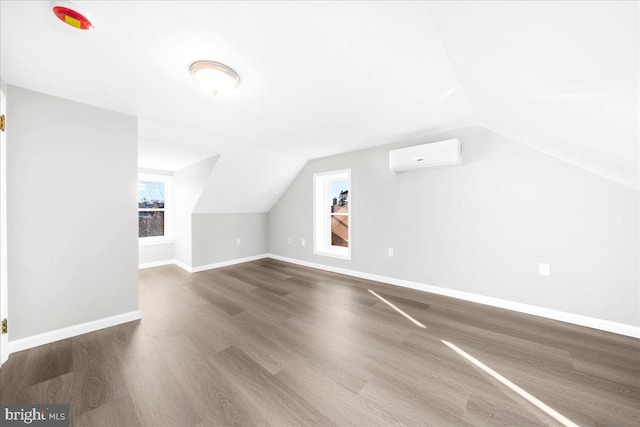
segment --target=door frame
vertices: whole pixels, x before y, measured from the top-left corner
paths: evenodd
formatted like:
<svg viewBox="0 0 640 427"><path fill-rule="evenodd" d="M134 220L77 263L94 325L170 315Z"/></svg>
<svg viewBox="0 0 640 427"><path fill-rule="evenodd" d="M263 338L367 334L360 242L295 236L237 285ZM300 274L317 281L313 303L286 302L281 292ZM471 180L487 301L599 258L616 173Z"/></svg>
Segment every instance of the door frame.
<svg viewBox="0 0 640 427"><path fill-rule="evenodd" d="M8 304L7 299L8 295L7 288L8 284L7 263L7 188L6 178L7 176L6 141L6 132L0 131L0 319L8 319ZM8 334L0 334L0 367L9 357ZM0 75L0 115L6 115L6 86L4 81Z"/></svg>

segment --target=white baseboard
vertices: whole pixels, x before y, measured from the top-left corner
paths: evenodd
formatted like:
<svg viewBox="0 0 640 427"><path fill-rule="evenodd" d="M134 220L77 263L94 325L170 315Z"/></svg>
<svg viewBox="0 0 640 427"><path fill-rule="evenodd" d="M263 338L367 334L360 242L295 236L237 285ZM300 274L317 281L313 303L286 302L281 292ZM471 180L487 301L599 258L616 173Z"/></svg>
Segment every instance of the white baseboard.
<svg viewBox="0 0 640 427"><path fill-rule="evenodd" d="M605 331L636 338L640 338L640 326L636 326L565 312L506 300L460 291L415 282L367 273L314 263L272 254L267 254L269 258L317 269L399 286L482 304L546 318Z"/></svg>
<svg viewBox="0 0 640 427"><path fill-rule="evenodd" d="M196 267L192 267L191 269L193 273L198 272L229 266L257 260L266 258L270 255L264 254L257 255L238 259L237 259L220 262Z"/></svg>
<svg viewBox="0 0 640 427"><path fill-rule="evenodd" d="M102 329L137 320L143 318L140 310L130 312L93 321L56 330L20 339L9 341L9 353L13 353L57 341L80 335Z"/></svg>
<svg viewBox="0 0 640 427"><path fill-rule="evenodd" d="M182 262L175 259L167 262L166 264L161 264L159 265L173 264L177 266L190 273L195 273L218 268L244 263L266 258L270 255L264 254L260 254L253 256L214 263L201 266L192 267Z"/></svg>
<svg viewBox="0 0 640 427"><path fill-rule="evenodd" d="M139 269L143 269L156 267L160 266L169 265L175 264L175 260L171 259L168 260L158 261L139 264Z"/></svg>
<svg viewBox="0 0 640 427"><path fill-rule="evenodd" d="M172 262L175 265L190 273L193 273L192 268L186 264L176 259L173 259Z"/></svg>

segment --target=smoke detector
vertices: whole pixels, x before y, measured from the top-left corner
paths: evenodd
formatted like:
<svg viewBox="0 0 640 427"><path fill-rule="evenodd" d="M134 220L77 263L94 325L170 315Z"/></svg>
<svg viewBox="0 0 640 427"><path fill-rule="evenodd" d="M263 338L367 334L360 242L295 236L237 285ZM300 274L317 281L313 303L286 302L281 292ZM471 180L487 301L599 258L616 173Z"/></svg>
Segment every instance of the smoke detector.
<svg viewBox="0 0 640 427"><path fill-rule="evenodd" d="M77 29L86 30L93 28L93 26L88 16L76 5L70 1L66 1L52 1L52 10L56 17L66 24Z"/></svg>

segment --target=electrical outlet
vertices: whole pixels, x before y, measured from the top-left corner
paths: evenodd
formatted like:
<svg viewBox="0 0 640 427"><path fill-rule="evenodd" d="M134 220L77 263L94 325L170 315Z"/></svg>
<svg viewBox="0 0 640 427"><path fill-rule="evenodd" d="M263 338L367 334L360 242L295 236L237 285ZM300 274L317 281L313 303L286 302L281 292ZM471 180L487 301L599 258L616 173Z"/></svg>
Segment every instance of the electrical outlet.
<svg viewBox="0 0 640 427"><path fill-rule="evenodd" d="M393 248L389 248L388 251L388 256L390 257L394 257L394 250Z"/></svg>
<svg viewBox="0 0 640 427"><path fill-rule="evenodd" d="M287 243L290 244L292 243L292 238L290 237L288 237L288 239Z"/></svg>
<svg viewBox="0 0 640 427"><path fill-rule="evenodd" d="M236 245L240 245L241 243L241 242L240 238L237 238L236 241Z"/></svg>
<svg viewBox="0 0 640 427"><path fill-rule="evenodd" d="M550 276L550 264L546 263L540 263L539 266L539 275L544 276Z"/></svg>
<svg viewBox="0 0 640 427"><path fill-rule="evenodd" d="M302 239L301 240L301 244L302 246L306 246L306 242L304 238Z"/></svg>

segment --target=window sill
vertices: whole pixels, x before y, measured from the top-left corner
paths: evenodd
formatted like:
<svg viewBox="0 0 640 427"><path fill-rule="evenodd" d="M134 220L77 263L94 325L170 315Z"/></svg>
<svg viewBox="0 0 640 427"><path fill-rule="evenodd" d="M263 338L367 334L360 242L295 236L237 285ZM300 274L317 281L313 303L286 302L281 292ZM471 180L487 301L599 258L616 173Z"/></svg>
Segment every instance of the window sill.
<svg viewBox="0 0 640 427"><path fill-rule="evenodd" d="M322 251L314 250L314 254L317 255L331 257L346 260L351 260L351 256L349 252L347 255L346 255L336 252Z"/></svg>
<svg viewBox="0 0 640 427"><path fill-rule="evenodd" d="M173 239L165 238L158 239L150 238L139 238L139 246L161 245L162 244L173 244L174 240Z"/></svg>

